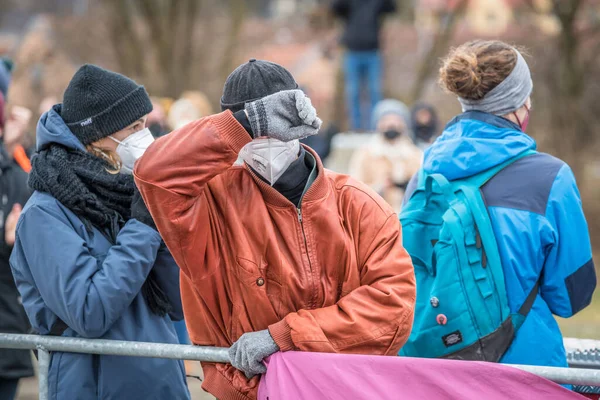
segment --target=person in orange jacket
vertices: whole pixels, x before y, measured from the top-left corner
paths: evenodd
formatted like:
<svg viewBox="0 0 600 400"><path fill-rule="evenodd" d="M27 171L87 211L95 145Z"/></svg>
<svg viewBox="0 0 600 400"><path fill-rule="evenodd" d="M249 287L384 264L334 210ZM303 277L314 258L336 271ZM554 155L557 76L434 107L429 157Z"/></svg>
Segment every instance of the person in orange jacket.
<svg viewBox="0 0 600 400"><path fill-rule="evenodd" d="M182 301L192 343L196 345L230 346L231 364L203 363L205 377L203 388L221 400L256 399L259 375L267 370L261 361L274 352L294 350L318 352L395 355L408 337L412 326L415 298L415 281L412 263L402 244L400 223L392 208L367 186L347 176L326 170L314 150L299 144L299 139L316 134L321 124L316 111L288 71L276 64L253 59L237 68L226 81L221 102L223 112L190 123L156 141L137 162L134 172L136 183L160 232L181 270ZM236 164L239 155L244 161L243 165Z"/></svg>

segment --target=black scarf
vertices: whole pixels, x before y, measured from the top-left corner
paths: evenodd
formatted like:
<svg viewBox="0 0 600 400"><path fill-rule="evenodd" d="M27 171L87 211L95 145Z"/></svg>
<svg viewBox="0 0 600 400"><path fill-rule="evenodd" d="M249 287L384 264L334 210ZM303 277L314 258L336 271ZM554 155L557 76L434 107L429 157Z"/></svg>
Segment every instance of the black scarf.
<svg viewBox="0 0 600 400"><path fill-rule="evenodd" d="M300 205L302 196L312 170L312 166L309 164L308 157L312 157L302 146L301 148L299 158L292 162L279 179L274 183L273 187L297 207Z"/></svg>
<svg viewBox="0 0 600 400"><path fill-rule="evenodd" d="M92 234L92 226L97 228L114 244L120 230L130 217L131 203L135 184L131 175L109 173L111 166L105 161L86 152L69 149L56 143L38 153L32 158L32 168L28 183L32 189L50 194L79 217L83 222L88 232ZM153 269L149 274L142 288L142 292L149 307L153 313L162 316L169 312L171 307L164 293L156 281Z"/></svg>

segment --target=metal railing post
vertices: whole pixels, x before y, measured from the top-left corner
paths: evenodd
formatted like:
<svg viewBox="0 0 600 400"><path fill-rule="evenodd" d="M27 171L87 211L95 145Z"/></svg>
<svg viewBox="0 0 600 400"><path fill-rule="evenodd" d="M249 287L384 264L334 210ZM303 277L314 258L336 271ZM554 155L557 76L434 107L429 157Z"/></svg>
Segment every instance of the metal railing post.
<svg viewBox="0 0 600 400"><path fill-rule="evenodd" d="M38 369L39 391L39 400L48 400L49 396L48 387L48 376L50 360L50 352L46 350L43 346L37 346L38 358Z"/></svg>

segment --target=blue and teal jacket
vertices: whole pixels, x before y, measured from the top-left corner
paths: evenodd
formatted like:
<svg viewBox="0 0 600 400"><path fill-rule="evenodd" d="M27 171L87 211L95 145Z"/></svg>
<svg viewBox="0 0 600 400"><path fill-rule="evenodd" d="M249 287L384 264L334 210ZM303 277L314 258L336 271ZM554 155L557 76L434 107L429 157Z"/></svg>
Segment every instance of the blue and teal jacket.
<svg viewBox="0 0 600 400"><path fill-rule="evenodd" d="M129 220L118 234L116 244L112 244L97 228L89 233L82 221L70 210L49 194L36 191L25 205L18 223L16 239L10 262L14 278L32 327L41 334L49 334L59 318L68 326L61 336L177 344L178 340L172 320L183 318L179 288L179 269L168 251L160 246L161 238L157 231L134 219ZM176 360L53 352L51 360L48 379L50 400L73 399L83 400L112 399L164 399L185 400L190 398L182 360ZM41 116L37 131L38 150L54 143L82 151L86 150L64 123L56 108ZM140 290L151 268L155 270L158 281L173 307L171 315L159 316L151 312Z"/></svg>
<svg viewBox="0 0 600 400"><path fill-rule="evenodd" d="M512 313L517 312L539 279L540 285L539 293L529 314L501 362L506 363L553 366L568 366L561 331L552 314L567 318L589 305L596 285L596 279L588 229L574 175L566 163L547 154L537 153L516 161L491 179L482 189L498 245L503 267L509 306ZM439 173L451 181L471 176L498 165L528 150L536 150L536 142L520 130L518 126L507 119L478 111L460 114L447 125L443 134L425 153L423 168L428 174ZM406 199L414 190L417 182L415 178L408 186Z"/></svg>

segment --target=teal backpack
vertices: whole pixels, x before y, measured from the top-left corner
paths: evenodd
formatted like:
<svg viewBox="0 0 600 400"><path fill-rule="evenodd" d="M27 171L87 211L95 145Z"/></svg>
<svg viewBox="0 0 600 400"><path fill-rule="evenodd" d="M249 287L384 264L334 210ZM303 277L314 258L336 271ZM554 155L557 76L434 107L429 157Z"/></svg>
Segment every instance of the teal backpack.
<svg viewBox="0 0 600 400"><path fill-rule="evenodd" d="M428 175L421 170L417 188L403 208L400 216L404 246L412 258L417 282L417 296L413 329L409 339L398 354L404 356L435 358L447 358L498 362L510 345L516 332L522 324L536 297L538 289L537 283L518 313L511 314L509 309L502 266L488 211L480 188L501 170L519 159L536 152L528 151L502 164L472 177L450 182L441 174Z"/></svg>

